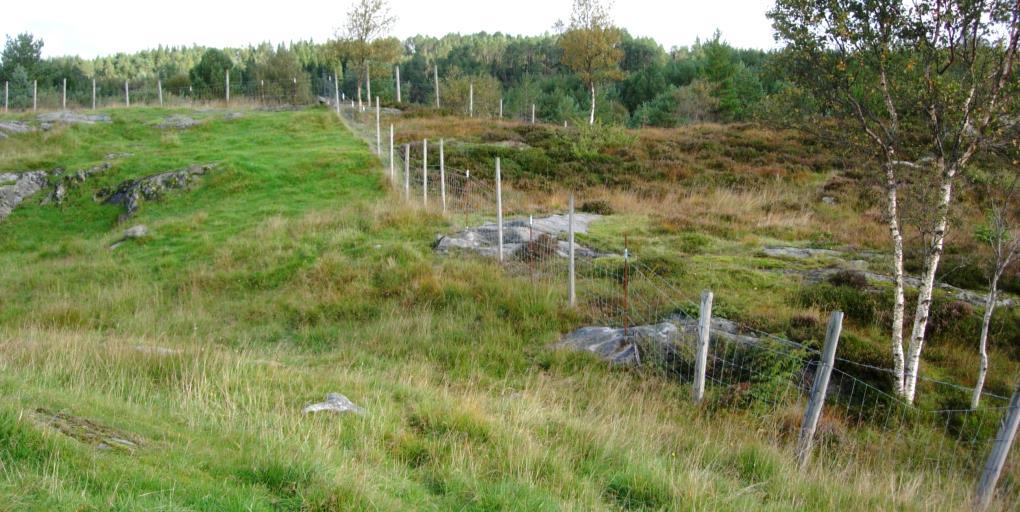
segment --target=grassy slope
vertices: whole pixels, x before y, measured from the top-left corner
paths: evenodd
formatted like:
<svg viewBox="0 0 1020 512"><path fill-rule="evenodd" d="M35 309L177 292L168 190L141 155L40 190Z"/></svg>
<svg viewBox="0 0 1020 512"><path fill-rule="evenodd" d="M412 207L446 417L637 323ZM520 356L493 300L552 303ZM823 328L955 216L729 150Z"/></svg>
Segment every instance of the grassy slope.
<svg viewBox="0 0 1020 512"><path fill-rule="evenodd" d="M493 264L438 259L429 248L435 234L445 229L444 220L400 207L384 193L370 154L326 112L252 113L236 121L215 120L185 132L162 132L149 125L164 114L142 109L114 112L113 125L64 129L0 142L0 168L88 167L110 152L133 152L95 186L195 163L216 162L220 166L196 190L144 205L135 222L149 224L153 236L110 252L106 246L119 235L116 208L94 205L89 184L63 208L30 204L18 209L0 230L0 394L11 398L0 403L0 510L87 509L248 510L293 509L438 510L673 509L774 510L948 508L947 491L966 491L971 481L937 481L892 476L887 467L843 469L835 459L800 476L790 462L789 438L764 440L762 432L786 432L751 415L700 412L689 404L687 386L603 367L584 357L549 352L543 347L578 320L560 308L557 296L509 281ZM38 425L34 410L60 410L130 433L143 443L134 453L100 450ZM331 391L342 392L370 411L366 417L301 417L299 407ZM731 284L755 272L726 277L743 260L724 254L697 267L690 285L714 279ZM139 351L137 345L177 348L183 352L169 356Z"/></svg>

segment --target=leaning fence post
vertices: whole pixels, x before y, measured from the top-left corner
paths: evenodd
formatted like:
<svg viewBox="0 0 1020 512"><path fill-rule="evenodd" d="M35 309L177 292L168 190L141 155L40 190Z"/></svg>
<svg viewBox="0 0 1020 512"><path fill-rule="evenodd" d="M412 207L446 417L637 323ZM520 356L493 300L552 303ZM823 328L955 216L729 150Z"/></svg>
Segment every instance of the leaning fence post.
<svg viewBox="0 0 1020 512"><path fill-rule="evenodd" d="M503 216L502 205L501 182L500 158L496 156L495 167L496 193L497 211L498 252L499 261L502 262L504 259L503 236Z"/></svg>
<svg viewBox="0 0 1020 512"><path fill-rule="evenodd" d="M445 166L444 143L444 139L440 138L439 152L440 174L440 185L442 208L443 213L446 214L447 210L446 188L445 179Z"/></svg>
<svg viewBox="0 0 1020 512"><path fill-rule="evenodd" d="M984 510L990 503L994 495L995 488L1009 453L1020 423L1020 384L1019 382L1010 402L979 481L976 492L974 504L976 510Z"/></svg>
<svg viewBox="0 0 1020 512"><path fill-rule="evenodd" d="M65 77L62 81L62 110L66 110L67 98L67 80Z"/></svg>
<svg viewBox="0 0 1020 512"><path fill-rule="evenodd" d="M707 359L710 341L710 331L712 311L713 294L709 289L702 292L700 305L699 316L694 379L693 384L693 398L696 403L701 402L704 397Z"/></svg>
<svg viewBox="0 0 1020 512"><path fill-rule="evenodd" d="M569 262L568 269L568 302L569 306L574 307L576 303L575 272L575 252L574 219L574 194L570 192L568 204L568 258Z"/></svg>
<svg viewBox="0 0 1020 512"><path fill-rule="evenodd" d="M377 156L381 158L382 155L381 150L381 113L380 98L376 95L376 117L376 148Z"/></svg>
<svg viewBox="0 0 1020 512"><path fill-rule="evenodd" d="M438 69L438 65L435 65L434 68L435 100L435 104L436 108L440 108L440 93L439 88Z"/></svg>
<svg viewBox="0 0 1020 512"><path fill-rule="evenodd" d="M410 159L410 145L405 143L404 148L404 197L405 201L409 201L410 197L410 172L409 174L410 166L409 167Z"/></svg>
<svg viewBox="0 0 1020 512"><path fill-rule="evenodd" d="M809 400L805 413L798 441L797 450L800 469L804 468L808 462L813 444L813 437L823 408L830 376L833 368L836 350L842 326L843 312L836 311L831 314L828 326L821 359L819 362Z"/></svg>
<svg viewBox="0 0 1020 512"><path fill-rule="evenodd" d="M164 103L163 98L163 92L161 84L161 80L157 80L158 95L159 103L160 107L163 107Z"/></svg>
<svg viewBox="0 0 1020 512"><path fill-rule="evenodd" d="M339 87L338 76L335 72L334 76L335 102L335 109L338 116L340 115L340 96Z"/></svg>
<svg viewBox="0 0 1020 512"><path fill-rule="evenodd" d="M389 128L389 159L390 173L391 187L395 182L395 174L394 151L394 127L392 123Z"/></svg>
<svg viewBox="0 0 1020 512"><path fill-rule="evenodd" d="M422 182L423 186L423 205L426 209L428 206L428 184L427 161L427 139L423 139L423 178Z"/></svg>

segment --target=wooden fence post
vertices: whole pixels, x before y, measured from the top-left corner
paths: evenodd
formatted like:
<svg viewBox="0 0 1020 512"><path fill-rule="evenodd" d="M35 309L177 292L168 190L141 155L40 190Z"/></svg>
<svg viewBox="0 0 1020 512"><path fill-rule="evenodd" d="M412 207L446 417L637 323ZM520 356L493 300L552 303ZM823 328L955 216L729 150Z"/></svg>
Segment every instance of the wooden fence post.
<svg viewBox="0 0 1020 512"><path fill-rule="evenodd" d="M713 292L706 290L702 292L700 305L695 365L695 370L693 384L693 398L696 403L700 403L704 399L707 359L710 341L710 331L712 312Z"/></svg>
<svg viewBox="0 0 1020 512"><path fill-rule="evenodd" d="M375 116L376 118L376 149L377 155L380 159L382 155L381 148L381 110L380 99L377 95L376 100Z"/></svg>
<svg viewBox="0 0 1020 512"><path fill-rule="evenodd" d="M800 468L803 469L807 465L813 444L813 439L823 408L829 381L834 364L834 360L842 325L843 315L842 311L836 311L831 314L828 326L821 359L816 370L814 382L802 425L797 446L797 450Z"/></svg>
<svg viewBox="0 0 1020 512"><path fill-rule="evenodd" d="M427 160L427 139L423 139L423 144L423 205L426 209L428 206L428 183Z"/></svg>
<svg viewBox="0 0 1020 512"><path fill-rule="evenodd" d="M445 215L447 211L446 186L445 181L445 166L444 143L444 139L440 138L439 152L440 174L440 185L442 208L443 214Z"/></svg>
<svg viewBox="0 0 1020 512"><path fill-rule="evenodd" d="M92 82L92 109L95 110L97 106L96 95L96 81L93 77Z"/></svg>
<svg viewBox="0 0 1020 512"><path fill-rule="evenodd" d="M473 117L474 111L474 93L473 82L469 82L469 117Z"/></svg>
<svg viewBox="0 0 1020 512"><path fill-rule="evenodd" d="M62 81L62 110L66 110L67 106L67 80L65 77Z"/></svg>
<svg viewBox="0 0 1020 512"><path fill-rule="evenodd" d="M225 73L225 100L227 104L229 104L230 98L230 73L228 68Z"/></svg>
<svg viewBox="0 0 1020 512"><path fill-rule="evenodd" d="M435 104L436 108L440 108L440 95L438 73L438 65L434 65L434 74Z"/></svg>
<svg viewBox="0 0 1020 512"><path fill-rule="evenodd" d="M5 81L4 88L4 111L6 114L9 110L9 81Z"/></svg>
<svg viewBox="0 0 1020 512"><path fill-rule="evenodd" d="M409 168L410 170L409 161L410 163L409 155L410 145L405 143L404 148L404 197L405 201L409 201L410 195L410 179Z"/></svg>
<svg viewBox="0 0 1020 512"><path fill-rule="evenodd" d="M366 95L369 101L369 107L371 107L372 94L371 87L370 64L367 60L365 64L366 68L365 70L366 74Z"/></svg>
<svg viewBox="0 0 1020 512"><path fill-rule="evenodd" d="M395 65L395 75L396 95L396 99L397 103L402 103L401 96L400 71L399 65Z"/></svg>
<svg viewBox="0 0 1020 512"><path fill-rule="evenodd" d="M501 182L500 158L496 156L495 167L496 193L497 207L497 220L498 242L498 255L500 263L504 260L503 233L503 216L502 205Z"/></svg>
<svg viewBox="0 0 1020 512"><path fill-rule="evenodd" d="M126 80L125 81L125 103L126 107L130 107L129 83L129 82L130 81Z"/></svg>
<svg viewBox="0 0 1020 512"><path fill-rule="evenodd" d="M568 303L570 307L576 306L575 269L575 242L574 219L574 195L572 191L569 196L568 205L568 241L569 245L568 254L569 263L568 270Z"/></svg>
<svg viewBox="0 0 1020 512"><path fill-rule="evenodd" d="M390 173L391 187L395 182L395 173L394 150L394 127L392 123L389 128L389 159Z"/></svg>
<svg viewBox="0 0 1020 512"><path fill-rule="evenodd" d="M533 103L531 107L531 124L535 124L536 120L536 105Z"/></svg>
<svg viewBox="0 0 1020 512"><path fill-rule="evenodd" d="M335 72L334 76L335 102L335 109L338 116L340 115L340 96L339 89L338 76Z"/></svg>
<svg viewBox="0 0 1020 512"><path fill-rule="evenodd" d="M503 119L503 103L504 101L502 97L499 100L499 119Z"/></svg>
<svg viewBox="0 0 1020 512"><path fill-rule="evenodd" d="M37 111L37 80L33 80L33 111Z"/></svg>
<svg viewBox="0 0 1020 512"><path fill-rule="evenodd" d="M977 487L975 495L974 504L976 510L983 510L988 507L994 495L995 488L1009 453L1020 423L1020 383L1018 383L1005 414Z"/></svg>

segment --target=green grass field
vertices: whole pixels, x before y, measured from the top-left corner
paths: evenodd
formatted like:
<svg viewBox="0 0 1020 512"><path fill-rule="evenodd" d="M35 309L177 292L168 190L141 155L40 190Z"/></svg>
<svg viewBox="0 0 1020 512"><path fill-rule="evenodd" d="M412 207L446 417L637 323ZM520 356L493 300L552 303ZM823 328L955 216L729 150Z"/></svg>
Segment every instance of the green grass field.
<svg viewBox="0 0 1020 512"><path fill-rule="evenodd" d="M965 507L973 479L909 473L897 460L858 465L823 457L803 473L797 470L790 437L781 427L787 416L697 409L689 400L689 387L667 378L614 369L585 356L549 351L548 345L580 322L556 293L506 277L493 262L438 257L431 249L436 234L449 229L448 220L408 207L389 194L375 157L329 111L251 112L230 121L220 111L186 112L207 122L182 132L155 128L165 110L112 110L113 124L63 127L0 141L0 171L95 166L109 153L132 153L100 177L73 191L65 206L41 205L38 197L19 207L0 227L0 408L0 510L938 510ZM733 315L767 318L776 310L795 310L788 304L765 309L756 294L736 295L750 278L776 293L793 296L789 286L759 271L739 241L711 237L690 250L685 291L714 286ZM96 205L92 193L126 179L198 163L218 164L195 189L145 203L135 219L117 226L118 207ZM364 416L302 416L300 408L330 392L341 392L368 411ZM111 251L109 245L132 224L147 224L152 234ZM691 234L666 232L664 252L690 242ZM133 446L99 446L95 433L131 440ZM610 224L590 236L594 242L619 228ZM652 222L634 215L633 230ZM876 443L849 436L847 443Z"/></svg>

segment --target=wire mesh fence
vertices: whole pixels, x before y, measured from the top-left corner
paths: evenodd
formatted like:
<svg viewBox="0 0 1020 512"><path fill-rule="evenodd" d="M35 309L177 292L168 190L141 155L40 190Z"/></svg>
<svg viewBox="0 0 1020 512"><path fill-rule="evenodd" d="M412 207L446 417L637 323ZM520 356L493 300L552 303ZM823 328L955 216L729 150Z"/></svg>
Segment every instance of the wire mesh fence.
<svg viewBox="0 0 1020 512"><path fill-rule="evenodd" d="M340 112L347 125L381 154L395 193L409 203L447 216L456 236L467 241L449 256L497 259L507 275L570 303L581 324L622 329L621 346L643 370L663 372L678 381L696 382L696 349L699 307L673 282L670 267L631 251L625 239L613 245L623 251L583 247L569 235L572 214L537 212L522 192L497 179L496 163L492 169L458 169L447 167L441 156L446 140L412 141L393 145L390 159L390 123L348 107ZM1006 415L1008 398L985 392L985 406L975 411L966 406L928 409L905 402L873 376L894 371L836 356L823 398L824 408L815 433L818 464L844 470L896 466L894 470L919 478L930 477L931 484L978 476ZM801 434L804 413L822 361L819 349L727 319L713 320L704 373L707 408L750 409L763 427L758 431L778 441L791 441ZM970 388L921 376L920 386L927 391L950 397L958 394L965 405ZM1005 467L1001 493L1009 504L1020 498L1020 464L1013 462ZM674 326L666 340L650 340L639 334L649 326L665 323ZM972 499L970 486L950 486L943 490L957 505ZM574 226L580 231L588 217Z"/></svg>

